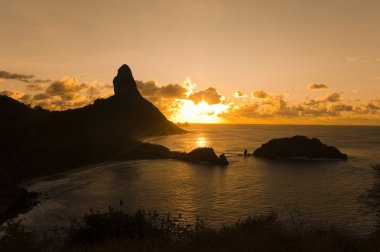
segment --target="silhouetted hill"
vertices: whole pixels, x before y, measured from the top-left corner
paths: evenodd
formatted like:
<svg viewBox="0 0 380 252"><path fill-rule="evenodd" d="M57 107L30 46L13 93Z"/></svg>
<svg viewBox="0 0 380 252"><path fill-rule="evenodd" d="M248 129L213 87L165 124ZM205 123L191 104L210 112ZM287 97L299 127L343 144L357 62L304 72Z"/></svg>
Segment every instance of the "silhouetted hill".
<svg viewBox="0 0 380 252"><path fill-rule="evenodd" d="M138 91L131 71L127 65L123 65L114 79L115 95L105 99L98 99L92 104L82 108L63 111L50 111L39 108L33 109L7 96L0 96L0 117L1 121L0 128L0 163L12 177L18 180L24 178L42 175L89 163L113 160L115 158L119 157L119 153L125 153L135 148L147 145L140 142L136 139L149 136L184 133L185 131L166 119L164 115L152 104L142 97Z"/></svg>
<svg viewBox="0 0 380 252"><path fill-rule="evenodd" d="M131 71L127 65L123 65L114 79L114 85L115 95L106 99L98 99L92 104L82 108L63 111L48 111L39 107L32 108L7 96L0 96L0 181L7 181L0 185L2 193L0 197L0 219L7 216L1 216L10 209L15 212L17 208L27 209L17 199L13 202L6 199L22 198L25 202L27 197L26 191L17 187L16 183L25 179L57 172L93 163L124 159L153 158L170 158L171 152L163 146L143 143L138 140L142 137L184 133L185 131L166 119L164 115L152 104L142 97L138 91Z"/></svg>
<svg viewBox="0 0 380 252"><path fill-rule="evenodd" d="M130 69L126 64L119 68L117 76L114 79L114 85L115 95L106 99L98 99L91 105L82 108L52 113L49 124L44 125L56 124L60 125L64 124L72 131L80 130L81 135L83 130L89 133L101 134L109 136L112 135L124 136L134 138L138 138L148 136L184 133L185 131L166 119L166 118L154 105L141 96L138 90Z"/></svg>

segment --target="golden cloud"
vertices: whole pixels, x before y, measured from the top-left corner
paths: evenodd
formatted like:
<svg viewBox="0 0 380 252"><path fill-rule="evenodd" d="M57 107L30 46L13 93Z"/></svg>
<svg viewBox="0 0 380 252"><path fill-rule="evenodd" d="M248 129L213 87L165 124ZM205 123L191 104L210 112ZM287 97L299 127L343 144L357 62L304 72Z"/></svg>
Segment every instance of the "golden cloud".
<svg viewBox="0 0 380 252"><path fill-rule="evenodd" d="M308 89L311 90L324 90L329 89L329 86L325 84L310 84L309 86L308 84Z"/></svg>
<svg viewBox="0 0 380 252"><path fill-rule="evenodd" d="M210 87L204 90L195 91L196 85L189 78L182 84L174 84L160 85L154 81L136 81L138 88L142 95L156 106L168 117L173 120L208 122L234 122L238 119L243 122L247 119L264 119L278 122L284 119L295 120L319 118L323 121L327 118L363 118L380 120L380 99L374 99L360 105L345 101L343 96L340 92L329 93L318 99L306 99L296 102L290 102L281 94L272 94L261 89L256 90L251 93L252 100L239 99L236 104L229 101L214 87ZM92 103L99 98L104 98L112 95L112 84L108 84L96 82L82 82L74 78L64 77L48 83L35 83L27 82L26 93L12 90L3 90L0 94L9 96L33 107L38 106L51 110L62 110L82 107ZM32 75L14 75L7 72L1 75L25 82L21 79L30 78L37 79ZM233 95L239 98L247 96L244 92L237 90Z"/></svg>

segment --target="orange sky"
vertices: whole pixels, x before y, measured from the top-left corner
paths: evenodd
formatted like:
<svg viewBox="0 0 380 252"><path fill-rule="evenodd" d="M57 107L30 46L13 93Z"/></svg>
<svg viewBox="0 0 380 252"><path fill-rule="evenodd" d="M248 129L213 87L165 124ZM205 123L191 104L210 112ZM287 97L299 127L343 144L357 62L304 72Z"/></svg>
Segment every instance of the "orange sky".
<svg viewBox="0 0 380 252"><path fill-rule="evenodd" d="M274 123L341 124L380 124L380 34L377 29L380 25L380 2L369 0L355 1L351 0L311 1L304 0L228 1L144 1L68 1L62 2L37 0L33 1L2 0L0 11L0 91L32 105L41 105L51 109L63 109L85 105L100 97L106 97L112 93L110 85L117 69L123 62L130 65L137 80L143 80L140 84L141 91L168 116L174 120L187 120L205 122ZM191 97L183 93L189 92L180 88L188 76L197 84ZM236 90L240 90L241 98L233 97ZM206 115L197 115L197 110L208 111ZM149 80L155 80L156 84L149 84Z"/></svg>

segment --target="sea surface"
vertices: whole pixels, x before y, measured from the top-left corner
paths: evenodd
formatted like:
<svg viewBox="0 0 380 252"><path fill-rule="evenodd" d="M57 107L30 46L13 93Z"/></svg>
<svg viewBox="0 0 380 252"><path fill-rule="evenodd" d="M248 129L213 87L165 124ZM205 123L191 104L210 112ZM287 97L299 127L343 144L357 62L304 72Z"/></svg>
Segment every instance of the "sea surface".
<svg viewBox="0 0 380 252"><path fill-rule="evenodd" d="M312 225L334 225L347 228L358 235L364 235L372 231L375 220L373 214L367 212L357 200L358 196L364 193L374 182L374 171L370 165L380 163L380 127L348 126L292 126L270 125L193 125L185 129L190 130L189 134L151 138L145 141L166 146L172 150L189 151L197 147L211 146L218 154L225 153L230 163L228 167L197 165L171 160L150 160L115 162L96 165L89 169L77 169L30 183L27 189L42 193L41 204L19 217L27 227L38 232L53 230L58 226L66 226L70 223L69 219L79 218L91 208L97 210L105 210L110 206L130 212L140 209L154 209L161 213L181 214L191 222L197 217L202 218L208 225L213 227L232 224L240 218L273 212L277 212L281 220L305 221ZM274 138L295 136L302 135L319 138L324 143L338 147L342 152L349 155L349 161L301 162L271 161L250 157L245 158L239 155L246 149L251 153L262 144ZM123 205L118 204L123 200Z"/></svg>

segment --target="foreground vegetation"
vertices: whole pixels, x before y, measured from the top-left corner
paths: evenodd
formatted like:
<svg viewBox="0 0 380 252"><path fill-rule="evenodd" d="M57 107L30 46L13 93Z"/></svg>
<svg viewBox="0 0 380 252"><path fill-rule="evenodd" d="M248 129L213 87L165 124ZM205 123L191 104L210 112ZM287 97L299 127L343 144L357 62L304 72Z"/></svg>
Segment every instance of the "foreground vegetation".
<svg viewBox="0 0 380 252"><path fill-rule="evenodd" d="M380 245L380 237L377 232L366 238L357 238L345 230L332 228L326 229L317 229L299 225L286 225L279 221L276 214L252 217L239 221L233 225L217 229L209 228L199 219L193 224L188 223L185 219L180 216L160 215L155 212L138 211L132 215L110 208L106 213L92 211L84 216L81 221L73 221L69 229L49 234L43 237L38 237L24 228L20 222L7 221L0 230L4 234L0 240L1 251L379 251Z"/></svg>

